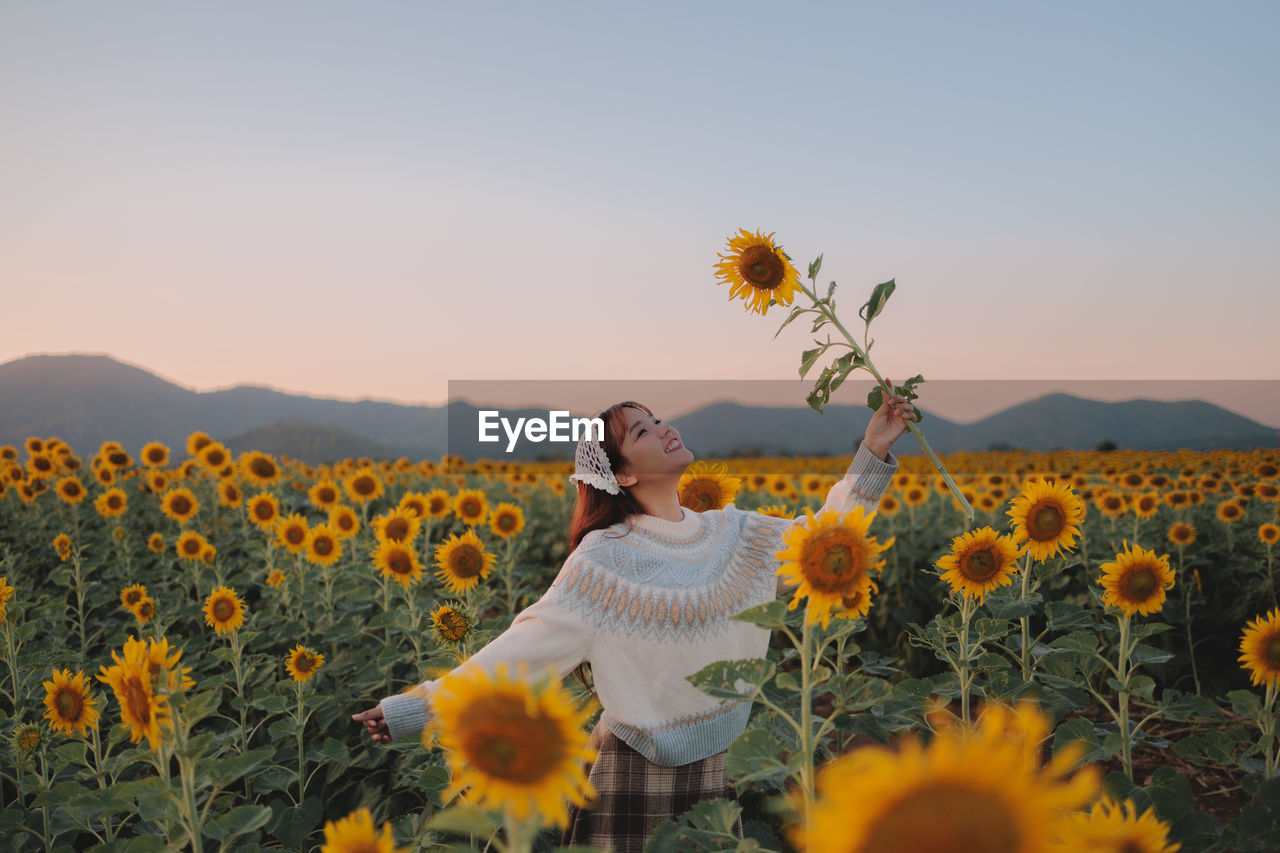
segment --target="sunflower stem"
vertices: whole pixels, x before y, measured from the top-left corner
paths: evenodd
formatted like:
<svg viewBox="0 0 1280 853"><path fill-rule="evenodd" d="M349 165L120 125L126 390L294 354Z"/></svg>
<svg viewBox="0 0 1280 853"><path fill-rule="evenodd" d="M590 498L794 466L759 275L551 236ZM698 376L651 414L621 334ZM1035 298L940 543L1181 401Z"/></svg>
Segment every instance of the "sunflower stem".
<svg viewBox="0 0 1280 853"><path fill-rule="evenodd" d="M1026 682L1034 680L1034 674L1030 665L1030 642L1029 631L1030 619L1029 615L1024 615L1020 617L1021 633L1021 639L1020 656L1022 680ZM1029 585L1031 569L1031 555L1029 549L1025 555L1022 571L1021 601L1025 602L1029 594Z"/></svg>
<svg viewBox="0 0 1280 853"><path fill-rule="evenodd" d="M843 335L849 347L853 349L862 362L862 366L872 375L884 391L886 400L893 395L893 390L871 362L867 349L859 345L837 317L835 313L827 303L816 296L816 279L814 279L815 290L810 290L801 282L797 282L798 287L813 301L815 305ZM952 494L959 503L966 518L966 529L973 525L974 511L962 492L915 423L909 420L905 424L938 472L943 478Z"/></svg>
<svg viewBox="0 0 1280 853"><path fill-rule="evenodd" d="M1275 717L1273 708L1276 692L1276 682L1273 678L1268 684L1263 708L1259 724L1262 735L1262 746L1265 758L1265 779L1269 780L1275 776L1276 766L1276 756L1272 746L1275 730Z"/></svg>
<svg viewBox="0 0 1280 853"><path fill-rule="evenodd" d="M959 657L956 668L961 694L961 711L962 719L966 727L970 724L970 701L969 688L971 683L968 664L969 658L968 636L970 621L973 611L973 602L967 594L961 593L960 613L961 617L961 628L959 638Z"/></svg>
<svg viewBox="0 0 1280 853"><path fill-rule="evenodd" d="M296 735L298 759L298 780L299 786L298 805L302 805L305 795L305 762L303 732L304 726L304 705L302 691L302 682L295 682L297 697Z"/></svg>
<svg viewBox="0 0 1280 853"><path fill-rule="evenodd" d="M803 813L802 824L807 835L814 801L814 783L815 765L812 720L812 671L811 648L812 622L807 612L804 619L800 652L801 674L802 681L801 688L800 738L801 742L802 764L800 769Z"/></svg>
<svg viewBox="0 0 1280 853"><path fill-rule="evenodd" d="M1192 584L1186 583L1184 578L1183 584L1185 592L1184 610L1185 614L1186 631L1188 643L1188 654L1191 664L1196 696L1201 695L1201 687L1198 676L1198 671L1195 658L1195 649L1191 627L1191 604ZM1178 576L1183 578L1183 548L1179 545Z"/></svg>
<svg viewBox="0 0 1280 853"><path fill-rule="evenodd" d="M1128 665L1130 656L1129 639L1130 617L1126 612L1119 617L1120 636L1119 640L1118 681L1120 685L1117 706L1117 721L1121 735L1122 765L1125 773L1132 781L1131 735L1128 710L1129 700L1129 682L1131 673Z"/></svg>

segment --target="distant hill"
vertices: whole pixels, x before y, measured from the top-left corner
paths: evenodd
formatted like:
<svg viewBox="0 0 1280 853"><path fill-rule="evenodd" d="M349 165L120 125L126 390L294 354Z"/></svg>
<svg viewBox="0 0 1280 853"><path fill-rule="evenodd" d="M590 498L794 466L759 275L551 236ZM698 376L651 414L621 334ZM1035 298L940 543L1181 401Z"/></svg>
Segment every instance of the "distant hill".
<svg viewBox="0 0 1280 853"><path fill-rule="evenodd" d="M472 460L484 457L528 460L540 457L572 458L573 445L521 442L514 454L503 453L506 443L479 443L476 404L458 401L440 406L412 406L368 401L350 402L309 397L247 385L216 392L195 392L106 356L31 356L0 365L0 443L20 446L27 436L59 436L83 457L93 453L104 440L115 439L135 454L146 441L161 440L181 456L188 434L201 429L238 452L254 449L313 462L349 457L437 459L448 451ZM937 453L1005 447L1031 450L1090 449L1107 439L1126 449L1243 449L1276 445L1276 430L1202 401L1163 402L1140 399L1110 404L1055 392L1008 408L972 424L958 424L926 410L923 430ZM687 445L700 457L742 454L842 454L851 452L872 414L862 405L830 405L821 416L807 407L765 407L718 401L680 416L678 425ZM546 410L499 410L507 418L546 416ZM907 435L894 448L901 456L918 452L917 444Z"/></svg>

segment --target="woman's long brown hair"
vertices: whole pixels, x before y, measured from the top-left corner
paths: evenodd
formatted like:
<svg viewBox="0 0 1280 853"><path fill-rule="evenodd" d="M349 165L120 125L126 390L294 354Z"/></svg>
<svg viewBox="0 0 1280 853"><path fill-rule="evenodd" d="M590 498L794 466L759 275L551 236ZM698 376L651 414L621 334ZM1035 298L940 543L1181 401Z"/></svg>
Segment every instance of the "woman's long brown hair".
<svg viewBox="0 0 1280 853"><path fill-rule="evenodd" d="M575 550L586 535L595 530L606 529L627 519L630 515L643 514L643 508L629 492L620 488L619 494L612 495L593 486L578 482L578 497L569 532L569 554ZM626 419L623 409L632 408L653 414L648 407L633 401L624 401L610 407L597 415L605 424L603 445L612 471L619 471L625 461L620 450L621 442L626 433ZM590 667L585 663L578 666L573 673L587 691L592 689L585 676Z"/></svg>

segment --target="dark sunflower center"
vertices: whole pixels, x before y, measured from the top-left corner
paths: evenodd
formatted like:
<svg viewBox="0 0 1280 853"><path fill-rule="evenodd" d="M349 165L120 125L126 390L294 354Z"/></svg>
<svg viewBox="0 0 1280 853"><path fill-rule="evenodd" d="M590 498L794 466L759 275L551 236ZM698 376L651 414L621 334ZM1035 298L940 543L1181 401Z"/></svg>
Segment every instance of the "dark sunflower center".
<svg viewBox="0 0 1280 853"><path fill-rule="evenodd" d="M274 510L270 504L266 502L261 502L254 505L254 514L257 519L265 521L271 519L274 514Z"/></svg>
<svg viewBox="0 0 1280 853"><path fill-rule="evenodd" d="M356 479L353 485L355 490L358 495L365 496L371 495L376 489L376 483L371 477L363 476Z"/></svg>
<svg viewBox="0 0 1280 853"><path fill-rule="evenodd" d="M439 614L439 622L442 634L448 639L452 641L458 641L465 635L467 628L467 624L464 618L459 614L452 611Z"/></svg>
<svg viewBox="0 0 1280 853"><path fill-rule="evenodd" d="M126 594L126 604L131 607L136 605L142 599L142 593L139 591L131 591Z"/></svg>
<svg viewBox="0 0 1280 853"><path fill-rule="evenodd" d="M129 459L126 453L112 453L107 457L109 462L116 467L123 467L128 464Z"/></svg>
<svg viewBox="0 0 1280 853"><path fill-rule="evenodd" d="M1049 541L1057 538L1065 526L1065 514L1061 507L1054 503L1039 503L1028 516L1028 532L1030 536L1038 541Z"/></svg>
<svg viewBox="0 0 1280 853"><path fill-rule="evenodd" d="M435 497L430 504L430 511L432 515L440 514L444 509L444 501Z"/></svg>
<svg viewBox="0 0 1280 853"><path fill-rule="evenodd" d="M81 490L79 484L74 481L66 483L64 490L70 496L74 496L79 495Z"/></svg>
<svg viewBox="0 0 1280 853"><path fill-rule="evenodd" d="M498 529L503 532L510 532L515 528L516 520L514 516L509 514L504 514L498 517Z"/></svg>
<svg viewBox="0 0 1280 853"><path fill-rule="evenodd" d="M212 467L220 467L225 463L226 457L222 451L216 450L211 450L205 455L206 462Z"/></svg>
<svg viewBox="0 0 1280 853"><path fill-rule="evenodd" d="M487 776L517 784L533 784L544 778L559 767L566 747L565 740L556 721L542 716L530 717L522 697L492 697L476 703L468 712L469 719L462 737L462 750L468 761Z"/></svg>
<svg viewBox="0 0 1280 853"><path fill-rule="evenodd" d="M312 546L313 550L317 555L324 556L328 556L333 552L334 544L333 540L326 536L318 536L313 541Z"/></svg>
<svg viewBox="0 0 1280 853"><path fill-rule="evenodd" d="M235 608L234 604L230 599L224 598L219 598L214 603L212 609L212 614L216 622L225 622L233 618L235 613Z"/></svg>
<svg viewBox="0 0 1280 853"><path fill-rule="evenodd" d="M317 497L321 503L331 503L336 501L336 495L333 489L329 487L323 487L317 491Z"/></svg>
<svg viewBox="0 0 1280 853"><path fill-rule="evenodd" d="M190 500L184 496L179 495L174 497L170 503L170 507L173 512L179 515L185 515L190 511L191 506Z"/></svg>
<svg viewBox="0 0 1280 853"><path fill-rule="evenodd" d="M148 454L148 461L154 464L162 464L165 460L165 456L164 452L158 449L152 449Z"/></svg>
<svg viewBox="0 0 1280 853"><path fill-rule="evenodd" d="M337 518L337 524L339 528L345 531L351 530L354 525L354 516L348 515L342 515Z"/></svg>
<svg viewBox="0 0 1280 853"><path fill-rule="evenodd" d="M467 579L478 576L481 570L483 563L481 554L473 545L465 544L456 548L451 555L450 564L453 574L460 578Z"/></svg>
<svg viewBox="0 0 1280 853"><path fill-rule="evenodd" d="M772 290L778 287L784 279L785 269L782 259L769 246L757 245L749 248L743 253L739 266L739 270L744 280L753 287L759 290Z"/></svg>
<svg viewBox="0 0 1280 853"><path fill-rule="evenodd" d="M314 669L315 663L315 659L310 655L306 653L300 653L297 657L294 665L296 670L301 673L307 673Z"/></svg>
<svg viewBox="0 0 1280 853"><path fill-rule="evenodd" d="M480 515L480 507L479 502L473 499L466 499L461 505L462 513L464 517L474 517Z"/></svg>
<svg viewBox="0 0 1280 853"><path fill-rule="evenodd" d="M84 710L83 698L77 690L65 687L60 689L54 699L58 715L62 720L74 722L79 720Z"/></svg>
<svg viewBox="0 0 1280 853"><path fill-rule="evenodd" d="M971 580L981 582L988 580L996 574L1000 566L1000 562L998 556L993 549L986 548L969 554L962 564L962 573Z"/></svg>
<svg viewBox="0 0 1280 853"><path fill-rule="evenodd" d="M184 542L183 547L184 553L191 555L195 555L199 553L201 549L201 544L198 540L190 539Z"/></svg>
<svg viewBox="0 0 1280 853"><path fill-rule="evenodd" d="M251 471L258 477L262 479L270 479L276 476L276 467L270 460L260 457L256 457L253 461L250 466Z"/></svg>
<svg viewBox="0 0 1280 853"><path fill-rule="evenodd" d="M1263 648L1263 652L1269 664L1273 667L1280 667L1280 634L1276 634L1268 639Z"/></svg>
<svg viewBox="0 0 1280 853"><path fill-rule="evenodd" d="M305 533L300 526L292 525L286 529L286 540L291 544L297 545L302 543L305 539Z"/></svg>
<svg viewBox="0 0 1280 853"><path fill-rule="evenodd" d="M901 799L874 820L862 849L873 851L928 851L932 853L1012 853L1023 846L1016 819L1005 804L983 791L940 782L925 785Z"/></svg>
<svg viewBox="0 0 1280 853"><path fill-rule="evenodd" d="M154 616L155 611L153 602L147 601L138 606L138 613L145 619L149 619Z"/></svg>
<svg viewBox="0 0 1280 853"><path fill-rule="evenodd" d="M1142 602L1152 597L1158 585L1155 575L1152 569L1148 567L1141 567L1132 571L1128 576L1125 586L1125 599L1134 602Z"/></svg>
<svg viewBox="0 0 1280 853"><path fill-rule="evenodd" d="M394 573L398 575L408 575L412 573L412 561L409 554L401 550L395 550L390 553L387 558L387 567Z"/></svg>
<svg viewBox="0 0 1280 853"><path fill-rule="evenodd" d="M400 518L392 518L386 525L384 529L384 533L388 539L396 541L402 541L408 536L409 530L409 523L406 519Z"/></svg>
<svg viewBox="0 0 1280 853"><path fill-rule="evenodd" d="M131 676L125 681L124 688L125 703L129 711L129 716L143 725L149 725L151 718L151 707L147 691L139 677Z"/></svg>
<svg viewBox="0 0 1280 853"><path fill-rule="evenodd" d="M704 481L691 484L686 491L687 503L683 504L698 513L720 508L719 502L720 492L718 486Z"/></svg>

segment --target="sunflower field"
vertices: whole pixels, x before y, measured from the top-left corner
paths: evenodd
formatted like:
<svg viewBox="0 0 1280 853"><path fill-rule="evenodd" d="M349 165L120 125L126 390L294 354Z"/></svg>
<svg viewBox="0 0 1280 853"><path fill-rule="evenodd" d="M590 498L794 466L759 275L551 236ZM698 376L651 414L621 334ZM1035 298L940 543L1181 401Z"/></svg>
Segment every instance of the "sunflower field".
<svg viewBox="0 0 1280 853"><path fill-rule="evenodd" d="M540 597L564 562L574 498L570 464L349 459L319 466L257 452L236 454L201 432L178 455L155 441L133 453L108 441L86 463L56 437L0 448L0 829L11 850L553 850L567 803L586 801L587 736L600 708L585 684L513 671L471 681L447 673L507 627L516 613ZM905 456L876 513L814 514L851 457L753 458L694 464L680 484L682 504L699 511L736 507L804 521L788 531L778 570L792 591L739 617L774 630L766 661L721 661L690 678L710 695L739 700L750 684L751 723L725 757L738 800L704 803L657 831L650 850L1280 850L1275 691L1280 680L1280 451L1247 452L986 452L945 456L948 485L925 457ZM442 678L428 743L375 744L351 716L428 678ZM954 497L954 484L976 512L971 522Z"/></svg>

